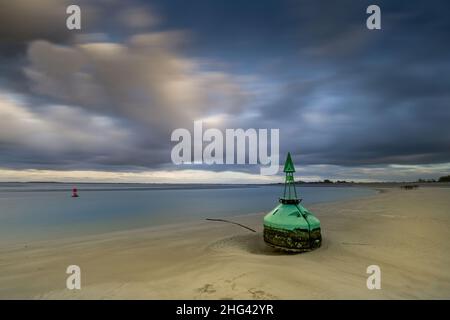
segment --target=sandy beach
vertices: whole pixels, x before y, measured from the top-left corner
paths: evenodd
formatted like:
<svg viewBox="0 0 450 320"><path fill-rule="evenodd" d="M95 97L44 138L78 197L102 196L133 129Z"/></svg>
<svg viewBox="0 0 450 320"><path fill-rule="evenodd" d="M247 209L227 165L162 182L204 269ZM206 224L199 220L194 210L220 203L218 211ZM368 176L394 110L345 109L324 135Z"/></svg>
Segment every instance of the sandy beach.
<svg viewBox="0 0 450 320"><path fill-rule="evenodd" d="M257 234L238 226L221 222L201 221L177 225L171 225L72 239L34 243L17 246L0 248L0 298L53 299L292 299L450 299L450 188L422 187L416 190L382 189L377 195L355 200L315 205L309 207L322 222L323 246L318 250L301 254L284 254L266 246L262 239L262 213L238 217L233 220L255 229ZM66 290L66 267L74 264L81 267L82 290ZM368 290L366 268L375 264L381 267L381 290Z"/></svg>

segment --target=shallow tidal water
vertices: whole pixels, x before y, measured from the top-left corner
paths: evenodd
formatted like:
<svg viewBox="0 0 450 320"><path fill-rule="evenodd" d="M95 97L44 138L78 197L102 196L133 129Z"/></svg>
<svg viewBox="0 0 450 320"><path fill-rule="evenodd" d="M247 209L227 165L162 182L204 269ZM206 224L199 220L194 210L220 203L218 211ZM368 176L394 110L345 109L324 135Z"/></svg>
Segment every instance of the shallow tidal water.
<svg viewBox="0 0 450 320"><path fill-rule="evenodd" d="M71 197L72 184L56 183L0 183L0 245L18 244L38 240L45 240L96 234L100 233L191 221L209 218L228 218L233 216L270 211L276 204L283 191L282 185L257 186L211 186L185 185L181 186L133 184L77 184L80 197L76 198ZM311 204L349 199L373 195L376 191L372 189L359 187L341 187L304 186L296 188L298 195L303 199L302 204L307 206Z"/></svg>

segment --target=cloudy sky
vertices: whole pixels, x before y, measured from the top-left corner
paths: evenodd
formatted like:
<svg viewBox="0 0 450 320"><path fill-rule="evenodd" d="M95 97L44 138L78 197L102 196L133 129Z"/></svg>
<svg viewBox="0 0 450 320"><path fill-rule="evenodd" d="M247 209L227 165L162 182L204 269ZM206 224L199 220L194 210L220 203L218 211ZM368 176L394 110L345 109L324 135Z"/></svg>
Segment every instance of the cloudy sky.
<svg viewBox="0 0 450 320"><path fill-rule="evenodd" d="M193 130L193 120L206 120L214 128L280 128L280 158L290 151L296 164L299 178L304 180L341 179L360 181L414 180L420 178L435 178L450 173L450 5L447 1L286 1L174 0L134 1L106 0L88 1L42 0L0 0L0 181L32 181L217 182L257 182L278 181L281 177L261 176L257 165L173 165L169 156L175 143L170 140L171 132L178 127ZM82 30L66 30L66 6L78 3L82 12ZM382 30L366 29L366 7L371 4L380 5L382 13Z"/></svg>

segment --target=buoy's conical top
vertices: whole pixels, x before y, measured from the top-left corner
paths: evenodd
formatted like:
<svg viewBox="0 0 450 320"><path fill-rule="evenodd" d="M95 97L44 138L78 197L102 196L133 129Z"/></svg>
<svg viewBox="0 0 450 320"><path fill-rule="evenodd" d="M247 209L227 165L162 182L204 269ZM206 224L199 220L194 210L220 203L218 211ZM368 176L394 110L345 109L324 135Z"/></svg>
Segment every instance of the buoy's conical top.
<svg viewBox="0 0 450 320"><path fill-rule="evenodd" d="M295 171L294 165L291 158L290 152L288 152L287 158L285 162L284 169L283 171L286 173L296 172Z"/></svg>

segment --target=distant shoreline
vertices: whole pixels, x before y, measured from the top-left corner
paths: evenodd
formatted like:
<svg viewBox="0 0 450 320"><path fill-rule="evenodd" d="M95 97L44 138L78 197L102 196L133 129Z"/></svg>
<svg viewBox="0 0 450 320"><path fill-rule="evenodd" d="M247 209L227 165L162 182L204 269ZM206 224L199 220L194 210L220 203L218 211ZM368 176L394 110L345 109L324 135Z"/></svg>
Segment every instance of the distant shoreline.
<svg viewBox="0 0 450 320"><path fill-rule="evenodd" d="M99 183L93 182L0 182L0 192L69 192L73 187L77 187L79 191L87 192L92 191L135 191L168 190L193 190L216 189L256 188L271 186L282 186L282 183L252 184L213 184L191 183L123 183L118 182L108 183L103 182ZM378 182L356 183L347 182L343 183L304 182L295 184L299 187L306 187L310 188L319 187L344 188L349 187L357 187L377 189L380 188L399 188L406 185L412 185L420 187L450 187L450 183L446 182L426 182L422 183L408 182ZM42 186L49 185L49 187L40 189L32 188L28 189L22 187L31 186ZM50 188L51 185L60 186L59 188ZM89 187L98 186L95 188L89 188Z"/></svg>
<svg viewBox="0 0 450 320"><path fill-rule="evenodd" d="M275 183L202 183L160 183L128 182L80 182L74 181L70 182L50 181L0 181L0 184L50 184L71 185L75 184L78 185L136 185L159 186L165 186L169 187L178 186L229 186L256 186L279 185L283 185L283 182ZM305 182L296 182L296 185L305 186L313 186L317 185L322 186L384 186L382 187L398 186L408 184L414 184L420 186L439 186L450 187L450 182L421 182L407 181L401 182L397 181L391 182L327 182L320 181L316 182Z"/></svg>

